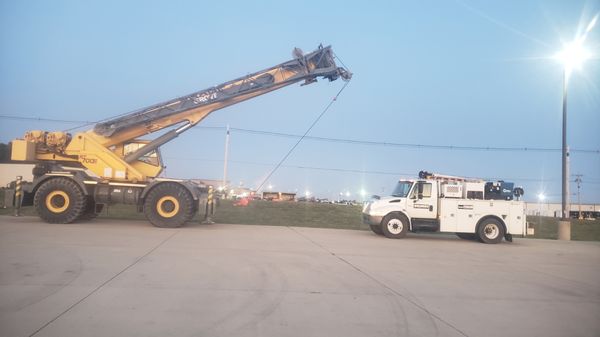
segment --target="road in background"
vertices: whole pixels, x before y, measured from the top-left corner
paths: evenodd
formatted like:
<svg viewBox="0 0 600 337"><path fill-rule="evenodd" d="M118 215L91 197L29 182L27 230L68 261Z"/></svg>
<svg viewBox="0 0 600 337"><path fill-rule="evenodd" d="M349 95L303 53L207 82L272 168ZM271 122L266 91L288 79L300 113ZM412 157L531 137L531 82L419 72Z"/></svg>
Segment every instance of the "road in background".
<svg viewBox="0 0 600 337"><path fill-rule="evenodd" d="M47 224L34 217L15 218L0 215L0 336L436 336L600 336L600 286L600 244L596 242L568 242L522 239L496 245L486 245L443 235L412 235L402 240L389 240L366 231L239 225L191 225L178 229L159 229L141 221L99 220L89 223L66 225Z"/></svg>

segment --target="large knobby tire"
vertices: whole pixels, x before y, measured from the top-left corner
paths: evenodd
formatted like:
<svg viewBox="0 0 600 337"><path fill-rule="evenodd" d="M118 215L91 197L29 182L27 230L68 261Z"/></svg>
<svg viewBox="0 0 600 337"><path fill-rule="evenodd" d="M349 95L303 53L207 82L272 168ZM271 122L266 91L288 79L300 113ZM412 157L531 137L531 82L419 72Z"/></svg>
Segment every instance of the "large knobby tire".
<svg viewBox="0 0 600 337"><path fill-rule="evenodd" d="M195 210L194 201L191 194L185 187L178 183L170 182L161 183L151 189L147 195L144 202L144 213L146 217L154 226L164 228L175 228L180 227L188 221L192 219Z"/></svg>
<svg viewBox="0 0 600 337"><path fill-rule="evenodd" d="M504 228L502 224L498 220L491 218L483 220L478 226L477 233L480 240L484 243L491 244L500 243L505 234Z"/></svg>
<svg viewBox="0 0 600 337"><path fill-rule="evenodd" d="M406 236L408 229L409 224L408 220L404 215L391 213L384 217L381 224L381 228L384 235L389 238L396 239L402 238Z"/></svg>
<svg viewBox="0 0 600 337"><path fill-rule="evenodd" d="M476 236L478 235L474 233L456 233L457 236L462 239L467 240L475 240L479 237Z"/></svg>
<svg viewBox="0 0 600 337"><path fill-rule="evenodd" d="M370 225L370 229L376 234L379 235L383 235L383 233L381 225Z"/></svg>
<svg viewBox="0 0 600 337"><path fill-rule="evenodd" d="M35 193L34 200L34 206L41 218L49 223L71 223L79 219L85 211L86 205L86 197L79 185L70 178L62 177L50 179L42 183Z"/></svg>

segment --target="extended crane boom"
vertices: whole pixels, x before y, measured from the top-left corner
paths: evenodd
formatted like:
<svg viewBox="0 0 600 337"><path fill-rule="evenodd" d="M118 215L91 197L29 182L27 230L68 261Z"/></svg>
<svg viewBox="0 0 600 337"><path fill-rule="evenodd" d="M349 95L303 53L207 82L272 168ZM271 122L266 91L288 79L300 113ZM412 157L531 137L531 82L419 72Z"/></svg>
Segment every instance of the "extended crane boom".
<svg viewBox="0 0 600 337"><path fill-rule="evenodd" d="M316 50L304 55L298 48L294 49L294 59L213 87L144 108L129 114L98 123L93 129L73 135L64 132L28 131L24 138L12 141L12 159L16 161L28 161L37 163L34 169L34 181L25 192L24 204L33 203L41 217L50 222L72 222L82 218L84 214L95 214L102 205L119 202L137 204L154 225L164 227L178 227L190 219L197 207L190 201L199 199L199 190L188 181L166 182L156 179L163 167L158 148L200 122L212 112L301 81L303 85L315 82L320 77L333 81L339 78L349 80L353 74L343 68L337 67L331 47L320 47ZM174 128L152 140L138 138L170 127ZM127 194L123 188L114 186L127 187Z"/></svg>
<svg viewBox="0 0 600 337"><path fill-rule="evenodd" d="M347 81L351 76L345 69L336 66L330 45L327 47L322 47L315 51L305 55L297 54L295 59L213 87L151 106L128 115L97 124L94 128L94 132L103 136L110 137L116 133L138 125L142 123L153 123L165 118L203 107L211 106L215 110L239 102L236 98L243 96L254 97L296 82L305 80L305 85L316 81L317 77L323 77L333 81L341 77ZM155 126L153 131L157 131L159 126Z"/></svg>
<svg viewBox="0 0 600 337"><path fill-rule="evenodd" d="M109 138L104 146L109 146L122 141L118 134L123 134L124 138L129 139L151 133L184 121L186 124L160 137L134 152L126 155L125 162L130 163L149 153L160 146L176 137L198 123L207 116L214 111L269 92L303 80L305 85L315 82L319 76L333 81L341 77L345 80L350 79L351 74L344 69L336 66L331 48L327 46L305 55L295 48L296 58L286 62L258 72L197 92L148 107L127 115L97 124L93 129L96 134Z"/></svg>

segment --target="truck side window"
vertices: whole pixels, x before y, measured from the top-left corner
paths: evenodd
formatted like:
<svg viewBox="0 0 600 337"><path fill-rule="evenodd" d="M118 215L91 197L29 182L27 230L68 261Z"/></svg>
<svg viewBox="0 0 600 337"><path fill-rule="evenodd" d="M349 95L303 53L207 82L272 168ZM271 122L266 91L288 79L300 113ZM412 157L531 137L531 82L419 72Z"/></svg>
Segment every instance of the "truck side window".
<svg viewBox="0 0 600 337"><path fill-rule="evenodd" d="M411 200L412 199L417 199L417 195L419 190L421 190L422 191L421 198L431 198L432 185L431 183L419 182L412 191L410 195Z"/></svg>
<svg viewBox="0 0 600 337"><path fill-rule="evenodd" d="M432 185L431 183L423 183L423 195L422 193L423 198L429 198L431 197Z"/></svg>

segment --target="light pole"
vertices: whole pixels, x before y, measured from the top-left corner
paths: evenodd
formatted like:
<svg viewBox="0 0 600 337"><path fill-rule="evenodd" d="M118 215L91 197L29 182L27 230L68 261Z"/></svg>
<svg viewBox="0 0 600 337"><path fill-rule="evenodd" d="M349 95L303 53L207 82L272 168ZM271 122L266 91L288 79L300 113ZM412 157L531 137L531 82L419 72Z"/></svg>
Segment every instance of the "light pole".
<svg viewBox="0 0 600 337"><path fill-rule="evenodd" d="M562 111L562 192L561 215L561 219L559 223L558 234L558 240L570 240L570 226L568 210L568 195L569 191L568 184L568 161L567 132L567 91L568 79L570 75L571 69L569 69L569 65L565 64L563 71L563 88Z"/></svg>
<svg viewBox="0 0 600 337"><path fill-rule="evenodd" d="M223 178L222 185L223 189L227 190L227 180L228 160L228 154L229 148L230 132L229 125L227 125L226 139L225 143L224 160L224 165Z"/></svg>
<svg viewBox="0 0 600 337"><path fill-rule="evenodd" d="M570 240L570 227L568 205L568 196L569 192L568 183L568 162L569 156L567 142L567 90L570 77L573 70L580 68L584 61L590 58L590 53L585 49L584 44L587 35L594 26L598 18L597 14L588 25L584 33L579 36L572 42L565 45L563 50L555 57L563 63L563 77L562 122L562 194L561 217L558 229L558 240Z"/></svg>
<svg viewBox="0 0 600 337"><path fill-rule="evenodd" d="M576 176L575 182L577 183L577 191L578 209L578 219L583 219L581 207L580 191L582 180L582 174L578 174L574 175Z"/></svg>

